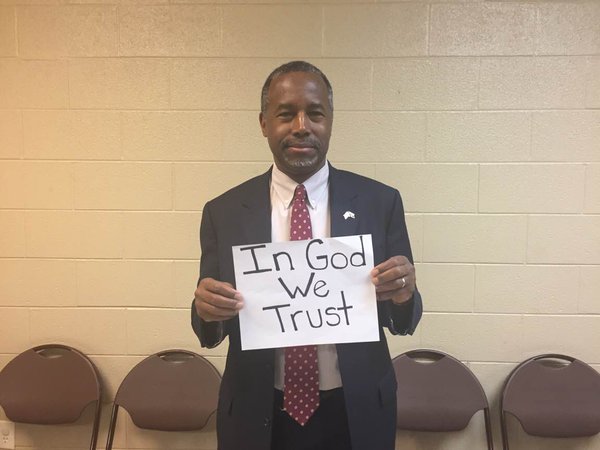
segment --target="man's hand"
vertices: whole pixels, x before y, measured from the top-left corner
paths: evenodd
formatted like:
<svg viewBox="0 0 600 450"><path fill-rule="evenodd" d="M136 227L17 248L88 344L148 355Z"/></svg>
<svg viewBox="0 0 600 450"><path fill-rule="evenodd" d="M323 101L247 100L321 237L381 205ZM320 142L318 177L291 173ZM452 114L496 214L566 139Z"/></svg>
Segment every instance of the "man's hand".
<svg viewBox="0 0 600 450"><path fill-rule="evenodd" d="M241 293L234 289L230 283L218 281L212 278L203 278L200 282L195 292L195 298L194 303L197 314L205 321L223 321L235 317L243 306L243 299Z"/></svg>
<svg viewBox="0 0 600 450"><path fill-rule="evenodd" d="M411 299L415 289L416 282L415 271L414 267L406 257L400 255L392 257L375 267L371 272L372 281L376 288L377 300L380 301L391 300L396 304L401 304Z"/></svg>

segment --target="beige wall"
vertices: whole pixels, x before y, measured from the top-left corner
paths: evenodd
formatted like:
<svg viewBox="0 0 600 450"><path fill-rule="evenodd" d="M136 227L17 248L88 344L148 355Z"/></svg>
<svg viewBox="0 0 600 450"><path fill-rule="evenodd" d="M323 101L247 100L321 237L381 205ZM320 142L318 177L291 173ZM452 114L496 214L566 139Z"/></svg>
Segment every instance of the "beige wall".
<svg viewBox="0 0 600 450"><path fill-rule="evenodd" d="M600 2L429 1L368 3L347 1L271 2L169 0L0 0L0 367L21 350L46 342L68 343L91 355L107 381L107 403L129 368L147 354L173 346L202 352L222 370L226 346L203 352L189 326L189 305L196 282L199 248L197 236L202 206L207 199L268 167L270 154L257 126L259 90L270 69L291 58L305 58L323 68L334 84L336 115L330 156L336 165L363 173L399 188L403 195L426 313L415 336L391 340L394 354L421 346L444 350L467 362L482 381L495 409L501 382L518 360L548 351L572 354L600 367ZM214 425L203 433L164 435L139 432L122 416L116 447L123 449L215 449ZM18 426L17 441L19 449L86 448L86 420L76 427L46 428ZM483 448L479 416L464 433L453 435L399 434L398 449L449 450ZM600 449L600 438L563 441L557 444L520 435L520 449Z"/></svg>

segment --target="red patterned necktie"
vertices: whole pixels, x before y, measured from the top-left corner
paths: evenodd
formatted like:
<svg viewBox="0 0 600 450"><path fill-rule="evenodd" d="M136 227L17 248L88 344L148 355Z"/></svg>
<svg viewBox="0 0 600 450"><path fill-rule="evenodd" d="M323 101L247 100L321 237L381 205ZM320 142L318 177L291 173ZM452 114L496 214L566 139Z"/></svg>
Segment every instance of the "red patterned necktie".
<svg viewBox="0 0 600 450"><path fill-rule="evenodd" d="M285 349L285 374L284 401L283 405L288 414L303 427L319 406L319 387L318 370L317 349L316 345L289 347ZM292 207L290 233L290 241L312 239L312 230L310 218L306 202L306 189L301 183L295 189Z"/></svg>

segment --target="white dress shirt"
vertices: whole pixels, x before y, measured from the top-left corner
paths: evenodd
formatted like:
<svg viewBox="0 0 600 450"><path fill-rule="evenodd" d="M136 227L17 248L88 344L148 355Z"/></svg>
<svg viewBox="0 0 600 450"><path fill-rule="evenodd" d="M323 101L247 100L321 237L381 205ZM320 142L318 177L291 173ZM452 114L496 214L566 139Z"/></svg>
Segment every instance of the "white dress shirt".
<svg viewBox="0 0 600 450"><path fill-rule="evenodd" d="M278 242L290 241L290 227L291 207L293 196L297 183L273 165L270 192L270 196L272 208L271 212L272 242ZM330 238L329 172L329 167L327 163L320 170L303 183L307 192L309 212L313 234L313 238ZM328 345L318 345L317 350L319 374L319 390L328 390L342 386L338 363L337 351L334 344ZM283 390L284 382L285 350L279 347L275 352L275 388Z"/></svg>

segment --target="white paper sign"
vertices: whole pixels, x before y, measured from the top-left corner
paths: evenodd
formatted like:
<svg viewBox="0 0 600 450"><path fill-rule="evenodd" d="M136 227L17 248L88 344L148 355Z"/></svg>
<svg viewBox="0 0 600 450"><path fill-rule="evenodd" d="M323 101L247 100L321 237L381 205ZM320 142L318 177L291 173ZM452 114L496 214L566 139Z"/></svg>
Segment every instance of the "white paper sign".
<svg viewBox="0 0 600 450"><path fill-rule="evenodd" d="M232 248L237 290L244 296L244 305L239 314L242 350L304 345L375 341L379 340L379 331L375 289L370 279L370 272L373 267L373 255L371 235L354 236L238 246Z"/></svg>

